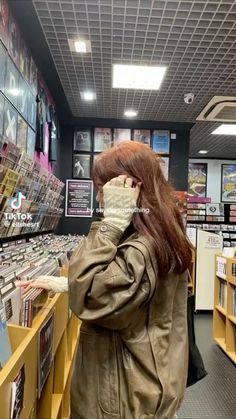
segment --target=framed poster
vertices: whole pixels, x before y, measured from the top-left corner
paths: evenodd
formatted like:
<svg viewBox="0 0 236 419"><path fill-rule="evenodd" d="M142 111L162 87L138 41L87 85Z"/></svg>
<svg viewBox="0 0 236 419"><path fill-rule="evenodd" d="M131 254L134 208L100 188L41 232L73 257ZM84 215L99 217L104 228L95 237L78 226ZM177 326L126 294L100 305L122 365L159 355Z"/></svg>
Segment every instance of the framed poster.
<svg viewBox="0 0 236 419"><path fill-rule="evenodd" d="M93 182L90 180L66 180L66 189L65 212L65 217L82 217L91 218L93 214Z"/></svg>
<svg viewBox="0 0 236 419"><path fill-rule="evenodd" d="M0 137L3 133L3 129L4 113L4 97L0 92Z"/></svg>
<svg viewBox="0 0 236 419"><path fill-rule="evenodd" d="M6 100L5 99L4 108L4 130L3 132L6 139L11 142L15 144L16 144L17 124L17 113L16 111L10 103Z"/></svg>
<svg viewBox="0 0 236 419"><path fill-rule="evenodd" d="M170 150L170 135L169 131L165 131L155 130L153 131L152 140L152 150L160 154L169 154Z"/></svg>
<svg viewBox="0 0 236 419"><path fill-rule="evenodd" d="M18 111L20 112L23 117L27 120L28 114L28 87L22 76L20 76L19 83L19 92L17 106Z"/></svg>
<svg viewBox="0 0 236 419"><path fill-rule="evenodd" d="M164 176L167 181L168 181L169 177L169 157L165 157L159 156L158 159L160 165Z"/></svg>
<svg viewBox="0 0 236 419"><path fill-rule="evenodd" d="M36 136L35 132L28 126L27 140L27 144L26 151L29 156L33 159L34 159L35 144Z"/></svg>
<svg viewBox="0 0 236 419"><path fill-rule="evenodd" d="M19 68L21 73L28 82L29 82L30 78L30 53L22 36L20 39L19 64Z"/></svg>
<svg viewBox="0 0 236 419"><path fill-rule="evenodd" d="M13 16L10 13L9 20L9 53L14 62L17 66L19 69L19 50L20 32L18 28L17 24Z"/></svg>
<svg viewBox="0 0 236 419"><path fill-rule="evenodd" d="M92 130L88 129L75 128L74 135L74 151L91 151L91 131Z"/></svg>
<svg viewBox="0 0 236 419"><path fill-rule="evenodd" d="M135 129L133 132L133 140L139 142L140 142L146 145L150 146L150 141L151 137L150 130L139 130Z"/></svg>
<svg viewBox="0 0 236 419"><path fill-rule="evenodd" d="M87 154L73 154L73 178L85 178L89 179L91 176L90 177L91 165L91 156Z"/></svg>
<svg viewBox="0 0 236 419"><path fill-rule="evenodd" d="M31 56L30 63L30 84L32 89L35 95L36 93L37 95L38 85L38 81L37 76L38 78L37 68L34 61L32 57Z"/></svg>
<svg viewBox="0 0 236 419"><path fill-rule="evenodd" d="M52 314L41 328L39 331L38 346L38 397L40 397L42 390L50 371L53 358L53 344L54 322L54 312Z"/></svg>
<svg viewBox="0 0 236 419"><path fill-rule="evenodd" d="M189 163L188 176L188 196L193 197L206 197L207 187L207 163Z"/></svg>
<svg viewBox="0 0 236 419"><path fill-rule="evenodd" d="M4 92L5 90L5 82L6 66L6 62L7 54L5 49L1 42L0 43L0 70L1 68L0 75L0 91Z"/></svg>
<svg viewBox="0 0 236 419"><path fill-rule="evenodd" d="M19 77L20 75L17 69L12 61L10 57L8 57L7 62L6 82L5 83L5 94L12 104L16 107L17 107L18 98L19 92Z"/></svg>
<svg viewBox="0 0 236 419"><path fill-rule="evenodd" d="M9 42L9 9L8 5L7 0L0 0L0 38L5 46L8 48Z"/></svg>
<svg viewBox="0 0 236 419"><path fill-rule="evenodd" d="M31 92L29 88L28 89L28 99L27 103L28 111L27 119L29 124L34 128L35 128L36 124L36 99L32 93Z"/></svg>
<svg viewBox="0 0 236 419"><path fill-rule="evenodd" d="M27 150L27 130L28 126L27 124L20 115L18 115L18 119L17 134L17 139L16 144L21 150L26 152Z"/></svg>
<svg viewBox="0 0 236 419"><path fill-rule="evenodd" d="M221 201L223 202L227 202L232 203L236 202L236 165L232 164L223 164L222 167L222 171L221 192Z"/></svg>
<svg viewBox="0 0 236 419"><path fill-rule="evenodd" d="M130 129L116 128L114 130L114 136L113 138L114 144L120 142L124 141L128 141L131 140L131 131Z"/></svg>
<svg viewBox="0 0 236 419"><path fill-rule="evenodd" d="M111 148L112 142L112 133L111 128L95 128L94 133L94 152L101 152L110 148Z"/></svg>

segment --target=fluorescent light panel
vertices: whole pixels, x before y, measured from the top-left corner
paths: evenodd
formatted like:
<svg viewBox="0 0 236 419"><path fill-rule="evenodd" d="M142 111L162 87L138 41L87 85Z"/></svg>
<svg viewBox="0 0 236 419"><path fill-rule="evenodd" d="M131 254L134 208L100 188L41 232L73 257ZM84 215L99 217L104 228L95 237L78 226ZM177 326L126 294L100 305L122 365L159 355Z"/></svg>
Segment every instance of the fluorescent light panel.
<svg viewBox="0 0 236 419"><path fill-rule="evenodd" d="M148 90L159 90L160 86L162 82L167 69L167 67L153 66L143 66L129 65L113 64L113 88L137 89Z"/></svg>
<svg viewBox="0 0 236 419"><path fill-rule="evenodd" d="M134 110L126 110L124 113L125 116L129 117L133 117L137 116L137 112Z"/></svg>
<svg viewBox="0 0 236 419"><path fill-rule="evenodd" d="M86 101L93 101L96 97L95 93L90 91L83 91L85 92L81 92L81 96L83 100L84 99Z"/></svg>
<svg viewBox="0 0 236 419"><path fill-rule="evenodd" d="M219 135L229 135L236 136L236 124L222 124L216 129L212 132L212 134Z"/></svg>
<svg viewBox="0 0 236 419"><path fill-rule="evenodd" d="M68 39L69 46L71 51L73 52L82 53L87 53L91 52L91 42L88 40L79 38L77 39Z"/></svg>
<svg viewBox="0 0 236 419"><path fill-rule="evenodd" d="M198 153L201 154L206 154L209 152L206 150L199 150Z"/></svg>

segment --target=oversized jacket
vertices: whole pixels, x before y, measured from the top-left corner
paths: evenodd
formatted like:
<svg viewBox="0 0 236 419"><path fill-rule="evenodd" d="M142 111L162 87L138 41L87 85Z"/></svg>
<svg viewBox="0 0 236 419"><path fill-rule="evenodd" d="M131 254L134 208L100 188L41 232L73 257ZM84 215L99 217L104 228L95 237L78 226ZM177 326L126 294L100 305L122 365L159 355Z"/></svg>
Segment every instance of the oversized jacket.
<svg viewBox="0 0 236 419"><path fill-rule="evenodd" d="M165 419L173 417L183 397L186 385L188 361L187 328L187 277L185 273L180 275L172 273L163 278L159 277L155 255L147 239L135 233L123 240L122 232L117 228L103 221L93 223L88 236L84 238L72 256L69 269L69 299L71 309L82 321L71 386L71 419Z"/></svg>

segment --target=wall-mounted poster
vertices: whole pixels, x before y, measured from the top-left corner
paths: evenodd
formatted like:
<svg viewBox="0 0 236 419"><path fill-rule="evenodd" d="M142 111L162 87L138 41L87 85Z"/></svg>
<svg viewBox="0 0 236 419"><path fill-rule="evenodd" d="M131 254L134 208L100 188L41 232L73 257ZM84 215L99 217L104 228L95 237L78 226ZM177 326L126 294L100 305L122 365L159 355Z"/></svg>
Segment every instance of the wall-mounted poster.
<svg viewBox="0 0 236 419"><path fill-rule="evenodd" d="M130 129L116 128L114 130L114 136L113 141L114 139L114 144L120 142L124 141L128 141L131 140L131 131Z"/></svg>
<svg viewBox="0 0 236 419"><path fill-rule="evenodd" d="M169 175L169 157L165 157L159 156L159 162L164 176L167 181L168 181Z"/></svg>
<svg viewBox="0 0 236 419"><path fill-rule="evenodd" d="M12 15L10 15L9 18L9 53L13 60L19 69L19 48L20 32L19 30L16 22Z"/></svg>
<svg viewBox="0 0 236 419"><path fill-rule="evenodd" d="M8 98L12 104L16 107L17 107L18 98L19 92L19 73L11 59L8 56L7 63L6 81L5 84L5 93Z"/></svg>
<svg viewBox="0 0 236 419"><path fill-rule="evenodd" d="M152 150L160 154L169 154L170 150L170 135L169 131L154 130L153 132L152 139Z"/></svg>
<svg viewBox="0 0 236 419"><path fill-rule="evenodd" d="M18 119L17 134L17 140L16 144L21 150L26 152L27 148L27 124L20 115L18 115Z"/></svg>
<svg viewBox="0 0 236 419"><path fill-rule="evenodd" d="M35 136L35 132L28 126L27 143L27 153L32 159L34 158L35 144L36 137Z"/></svg>
<svg viewBox="0 0 236 419"><path fill-rule="evenodd" d="M36 99L29 89L28 90L28 99L27 103L28 111L28 118L27 118L30 125L34 128L35 128L36 124Z"/></svg>
<svg viewBox="0 0 236 419"><path fill-rule="evenodd" d="M21 73L28 82L29 82L30 78L30 53L22 36L20 39L20 43L19 62L19 68Z"/></svg>
<svg viewBox="0 0 236 419"><path fill-rule="evenodd" d="M31 56L30 65L30 84L32 89L35 94L37 94L38 87L38 83L37 74L38 76L37 68Z"/></svg>
<svg viewBox="0 0 236 419"><path fill-rule="evenodd" d="M93 182L90 180L66 180L66 186L65 217L82 217L91 218L93 214Z"/></svg>
<svg viewBox="0 0 236 419"><path fill-rule="evenodd" d="M76 178L90 178L91 163L91 159L90 155L86 154L74 154L73 157L73 177Z"/></svg>
<svg viewBox="0 0 236 419"><path fill-rule="evenodd" d="M54 313L53 313L39 331L38 346L38 397L40 397L41 392L44 385L48 376L50 371L53 358L53 343L54 321Z"/></svg>
<svg viewBox="0 0 236 419"><path fill-rule="evenodd" d="M28 113L28 89L29 91L27 84L24 80L23 77L20 76L19 83L19 90L18 101L17 106L18 110L27 121Z"/></svg>
<svg viewBox="0 0 236 419"><path fill-rule="evenodd" d="M74 151L91 151L91 130L89 129L75 128L74 135Z"/></svg>
<svg viewBox="0 0 236 419"><path fill-rule="evenodd" d="M5 99L4 110L4 135L8 141L13 142L15 145L16 143L17 123L17 113L11 104L6 100Z"/></svg>
<svg viewBox="0 0 236 419"><path fill-rule="evenodd" d="M110 128L95 128L94 133L94 152L101 152L110 148L112 144L112 133Z"/></svg>
<svg viewBox="0 0 236 419"><path fill-rule="evenodd" d="M150 130L139 130L135 129L133 132L133 140L139 142L140 142L146 145L150 146L150 140L151 136L150 134Z"/></svg>
<svg viewBox="0 0 236 419"><path fill-rule="evenodd" d="M222 167L222 182L221 201L223 202L227 202L231 203L236 202L236 165L232 164L223 164Z"/></svg>
<svg viewBox="0 0 236 419"><path fill-rule="evenodd" d="M189 163L188 178L188 196L193 197L206 197L207 187L207 163Z"/></svg>
<svg viewBox="0 0 236 419"><path fill-rule="evenodd" d="M5 49L1 42L0 43L0 70L1 68L0 75L0 89L3 93L4 92L5 86L5 80L6 66L6 62L7 54Z"/></svg>
<svg viewBox="0 0 236 419"><path fill-rule="evenodd" d="M0 92L0 137L3 133L3 129L4 113L4 97Z"/></svg>
<svg viewBox="0 0 236 419"><path fill-rule="evenodd" d="M7 48L8 48L9 38L9 8L7 2L7 0L0 0L0 38L6 47Z"/></svg>

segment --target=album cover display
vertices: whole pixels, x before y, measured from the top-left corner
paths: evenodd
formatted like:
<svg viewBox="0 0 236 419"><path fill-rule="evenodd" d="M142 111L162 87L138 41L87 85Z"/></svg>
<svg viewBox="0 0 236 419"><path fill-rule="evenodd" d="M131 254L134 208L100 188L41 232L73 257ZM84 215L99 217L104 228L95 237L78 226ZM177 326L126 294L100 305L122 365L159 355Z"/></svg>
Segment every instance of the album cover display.
<svg viewBox="0 0 236 419"><path fill-rule="evenodd" d="M91 133L90 129L84 129L86 130L78 129L76 128L74 132L74 151L91 151Z"/></svg>
<svg viewBox="0 0 236 419"><path fill-rule="evenodd" d="M32 159L34 158L35 144L35 132L29 127L28 127L27 144L27 153Z"/></svg>
<svg viewBox="0 0 236 419"><path fill-rule="evenodd" d="M36 122L36 99L30 91L29 89L28 92L28 121L30 125L34 128L35 128Z"/></svg>
<svg viewBox="0 0 236 419"><path fill-rule="evenodd" d="M151 136L150 130L139 130L135 129L133 132L133 140L139 142L140 142L146 145L150 146L150 142Z"/></svg>
<svg viewBox="0 0 236 419"><path fill-rule="evenodd" d="M91 163L91 159L90 155L82 154L74 154L73 157L73 177L78 179L79 178L90 178Z"/></svg>
<svg viewBox="0 0 236 419"><path fill-rule="evenodd" d="M28 89L29 91L27 84L24 80L23 77L20 76L19 81L19 91L17 107L22 116L27 120L28 114Z"/></svg>
<svg viewBox="0 0 236 419"><path fill-rule="evenodd" d="M18 119L17 134L17 141L16 143L17 145L21 150L22 151L26 152L27 148L27 124L20 115L18 115Z"/></svg>
<svg viewBox="0 0 236 419"><path fill-rule="evenodd" d="M10 13L9 20L9 53L13 60L19 69L19 47L20 33L16 22L13 16Z"/></svg>
<svg viewBox="0 0 236 419"><path fill-rule="evenodd" d="M116 128L114 130L114 139L113 137L114 143L118 143L119 142L131 140L131 131L130 129Z"/></svg>
<svg viewBox="0 0 236 419"><path fill-rule="evenodd" d="M1 42L0 43L0 70L1 68L0 75L0 91L4 92L5 88L5 81L6 65L6 61L7 55L6 50Z"/></svg>
<svg viewBox="0 0 236 419"><path fill-rule="evenodd" d="M16 144L17 124L17 113L11 104L6 100L5 99L4 108L4 129L3 133L6 139L11 142L15 144Z"/></svg>
<svg viewBox="0 0 236 419"><path fill-rule="evenodd" d="M7 0L0 0L0 38L5 46L8 48L9 38L9 8L7 2Z"/></svg>
<svg viewBox="0 0 236 419"><path fill-rule="evenodd" d="M95 128L94 133L94 152L101 152L110 148L111 148L112 142L112 132L110 128Z"/></svg>
<svg viewBox="0 0 236 419"><path fill-rule="evenodd" d="M19 64L19 68L21 72L25 79L29 82L30 78L30 56L29 49L28 49L24 40L22 36L20 39L20 45Z"/></svg>
<svg viewBox="0 0 236 419"><path fill-rule="evenodd" d="M38 78L38 73L37 68L34 61L32 57L31 56L30 63L30 79L29 81L32 89L35 94L37 94L38 86L38 81L37 76Z"/></svg>
<svg viewBox="0 0 236 419"><path fill-rule="evenodd" d="M18 96L19 80L19 73L17 69L12 61L10 57L8 57L7 62L6 82L5 85L5 94L12 104L16 107L17 107Z"/></svg>

